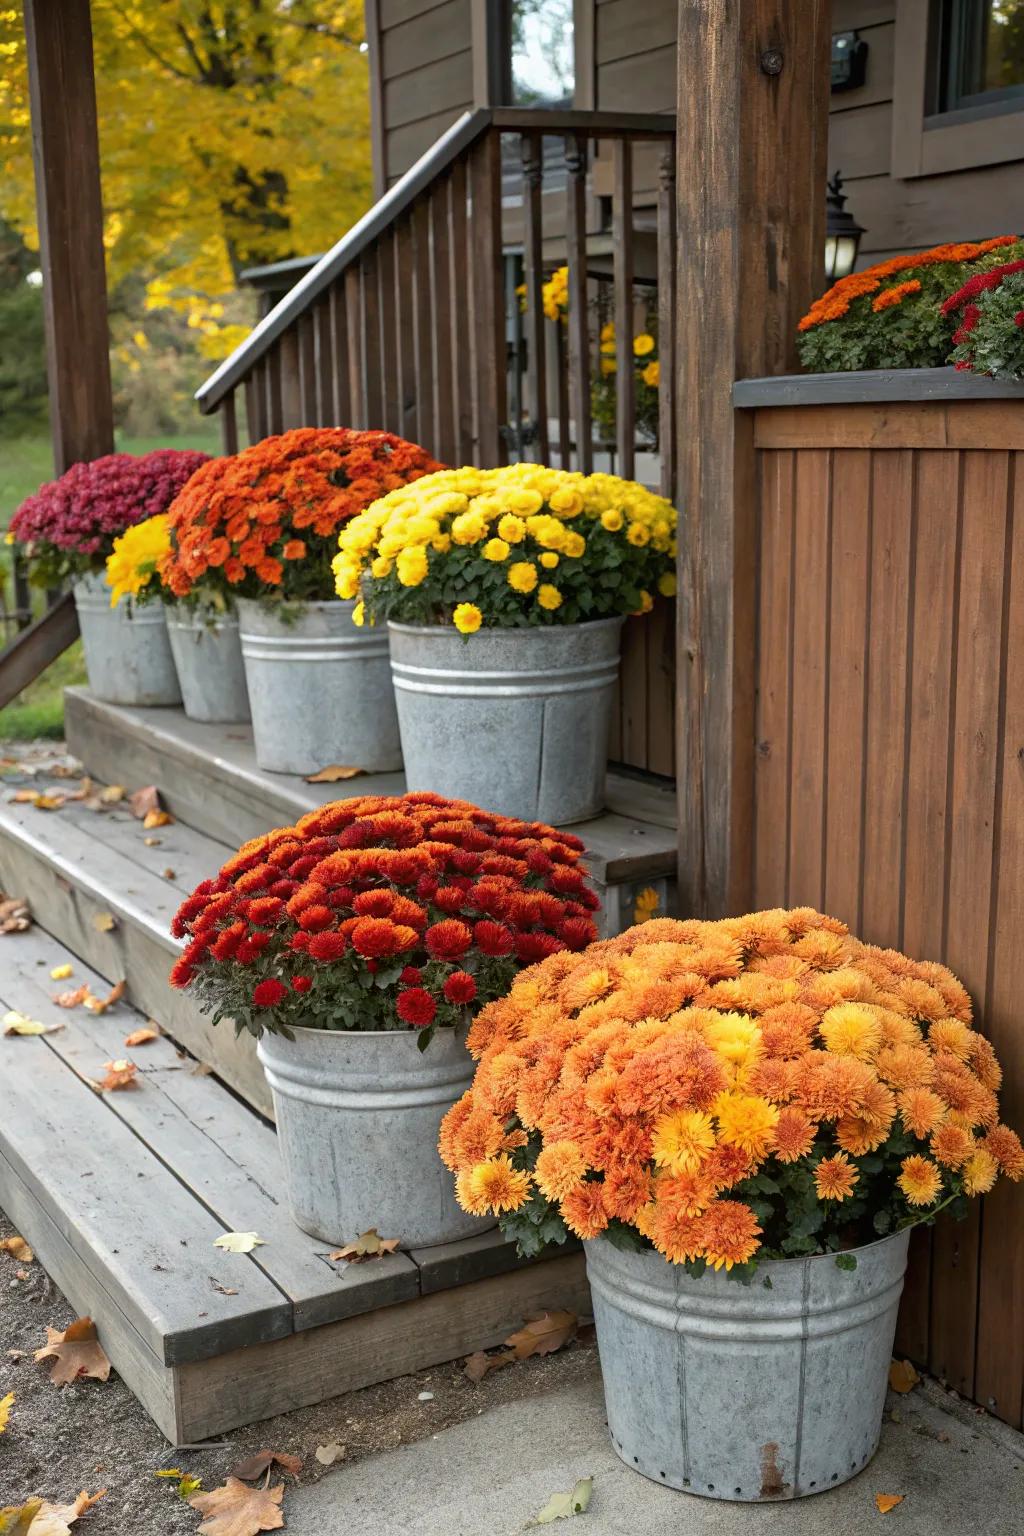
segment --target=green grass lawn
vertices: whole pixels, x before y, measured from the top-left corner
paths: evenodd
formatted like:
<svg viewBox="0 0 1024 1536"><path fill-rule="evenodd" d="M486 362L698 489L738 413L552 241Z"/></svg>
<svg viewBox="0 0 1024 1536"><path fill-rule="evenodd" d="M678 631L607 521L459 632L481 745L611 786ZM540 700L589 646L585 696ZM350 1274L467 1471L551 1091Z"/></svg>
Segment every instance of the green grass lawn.
<svg viewBox="0 0 1024 1536"><path fill-rule="evenodd" d="M76 643L5 709L0 710L0 740L24 739L32 737L60 737L63 733L63 688L86 681L80 643ZM5 530L16 507L54 475L50 439L41 435L36 437L0 440L0 530ZM195 431L177 437L118 438L118 450L139 454L161 447L196 448L214 454L220 452L219 432L215 424L197 421ZM8 569L5 549L0 545L0 579L7 585Z"/></svg>

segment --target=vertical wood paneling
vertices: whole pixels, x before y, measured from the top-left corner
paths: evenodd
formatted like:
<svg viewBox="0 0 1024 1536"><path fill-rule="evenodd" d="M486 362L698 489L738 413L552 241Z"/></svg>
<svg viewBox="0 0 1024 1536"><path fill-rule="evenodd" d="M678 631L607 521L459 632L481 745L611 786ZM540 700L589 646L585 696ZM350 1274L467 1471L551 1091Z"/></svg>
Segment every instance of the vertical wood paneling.
<svg viewBox="0 0 1024 1536"><path fill-rule="evenodd" d="M318 424L322 426L334 426L339 424L334 412L334 334L329 296L318 302L313 311L313 326L316 416Z"/></svg>
<svg viewBox="0 0 1024 1536"><path fill-rule="evenodd" d="M301 426L320 426L317 408L316 360L313 315L308 312L301 315L298 322L299 380Z"/></svg>
<svg viewBox="0 0 1024 1536"><path fill-rule="evenodd" d="M830 589L829 641L826 662L828 670L827 771L826 775L824 909L857 929L859 913L861 845L863 833L864 754L871 498L871 456L865 449L843 453L839 472L833 478L831 556L828 578Z"/></svg>
<svg viewBox="0 0 1024 1536"><path fill-rule="evenodd" d="M430 289L432 297L434 342L432 353L431 397L433 410L431 444L435 456L445 463L451 463L455 457L454 382L453 353L446 341L451 332L453 312L458 308L458 298L451 285L450 212L447 183L443 183L429 195Z"/></svg>
<svg viewBox="0 0 1024 1536"><path fill-rule="evenodd" d="M373 429L382 425L382 360L380 354L380 295L377 269L379 256L378 248L371 248L360 260L360 294L364 391L365 395L365 427Z"/></svg>
<svg viewBox="0 0 1024 1536"><path fill-rule="evenodd" d="M1008 454L991 452L964 455L956 672L951 766L946 925L944 958L969 989L981 1018L986 1011L999 736L1000 680L999 658L1004 598L1004 567L1008 486ZM963 1327L964 1318L976 1319L981 1213L973 1202L967 1220L955 1225L944 1221L937 1226L933 1244L932 1305L933 1358L936 1371L958 1391L974 1396L975 1329Z"/></svg>
<svg viewBox="0 0 1024 1536"><path fill-rule="evenodd" d="M891 450L872 455L872 527L870 583L870 622L867 653L867 703L864 826L860 928L863 939L885 945L895 943L900 929L901 866L908 634L912 531L913 457L910 451Z"/></svg>
<svg viewBox="0 0 1024 1536"><path fill-rule="evenodd" d="M999 742L997 816L997 856L990 927L991 955L986 1015L987 1030L1005 1071L1000 1100L1003 1120L1017 1128L1024 1126L1024 1058L1020 974L1024 910L1024 454L1013 454L1006 566L1006 599L1000 661L1002 727ZM1011 1424L1020 1425L1024 1413L1024 1187L1003 1182L985 1199L982 1222L975 1394L978 1400Z"/></svg>
<svg viewBox="0 0 1024 1536"><path fill-rule="evenodd" d="M400 404L401 436L415 442L417 429L414 317L413 258L413 236L410 220L404 219L396 226L394 252L394 299L396 346L395 373Z"/></svg>
<svg viewBox="0 0 1024 1536"><path fill-rule="evenodd" d="M635 765L654 773L671 777L674 773L675 604L672 600L656 597L654 609L646 618L647 667L646 672L647 694L647 737L644 757Z"/></svg>
<svg viewBox="0 0 1024 1536"><path fill-rule="evenodd" d="M349 387L351 426L362 430L367 424L362 315L361 310L361 282L359 268L354 265L345 270L344 291L347 322L346 327L349 340Z"/></svg>
<svg viewBox="0 0 1024 1536"><path fill-rule="evenodd" d="M831 515L831 453L827 450L801 452L796 463L794 540L798 558L794 561L789 839L787 900L792 905L820 907L823 897L824 811L828 789L826 758L828 695L828 615L830 591L829 554Z"/></svg>
<svg viewBox="0 0 1024 1536"><path fill-rule="evenodd" d="M648 617L627 619L624 629L619 691L620 695L621 748L622 760L628 763L642 761L646 754L647 726L647 653Z"/></svg>
<svg viewBox="0 0 1024 1536"><path fill-rule="evenodd" d="M786 900L790 770L789 739L794 493L794 452L786 450L761 454L760 537L760 574L755 775L756 826L754 879L756 908L783 907Z"/></svg>
<svg viewBox="0 0 1024 1536"><path fill-rule="evenodd" d="M465 299L468 295L467 276L469 271L468 244L467 170L464 161L458 161L452 168L449 184L450 234L450 281L453 294L463 294L463 302L452 307L450 344L453 360L454 415L456 439L455 460L459 463L471 463L473 447L473 391L467 384L467 377L472 365L471 340L466 334ZM468 326L471 335L474 327Z"/></svg>
<svg viewBox="0 0 1024 1536"><path fill-rule="evenodd" d="M434 417L432 393L432 369L433 316L430 283L430 248L429 210L425 199L421 198L412 209L413 250L414 340L414 359L416 410L416 441L431 452L436 450L432 441Z"/></svg>
<svg viewBox="0 0 1024 1536"><path fill-rule="evenodd" d="M334 364L333 385L333 418L337 425L349 426L351 422L350 362L349 353L350 342L343 282L335 281L330 288L330 309L333 340L333 360Z"/></svg>

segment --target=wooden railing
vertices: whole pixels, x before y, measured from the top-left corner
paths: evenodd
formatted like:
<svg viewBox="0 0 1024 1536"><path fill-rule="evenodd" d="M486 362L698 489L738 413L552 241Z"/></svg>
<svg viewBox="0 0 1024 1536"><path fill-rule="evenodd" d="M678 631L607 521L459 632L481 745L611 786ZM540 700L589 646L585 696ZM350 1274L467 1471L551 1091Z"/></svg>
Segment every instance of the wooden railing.
<svg viewBox="0 0 1024 1536"><path fill-rule="evenodd" d="M494 465L516 456L588 471L597 466L653 483L674 500L675 122L671 115L489 109L465 114L284 297L196 393L202 412L220 414L225 452L237 451L242 428L250 442L293 427L337 424L385 428L422 444L443 462ZM664 774L673 773L672 605L665 602L651 619L628 627L621 705L610 751L615 760ZM613 320L621 358L630 358L638 313L635 261L638 223L648 246L656 240L656 260L644 274L660 363L658 430L642 461L638 456L634 368L616 368L614 437L595 437L590 396L599 372L601 319ZM568 313L554 321L544 316L542 290L546 278L559 266L568 266Z"/></svg>
<svg viewBox="0 0 1024 1536"><path fill-rule="evenodd" d="M46 589L44 612L35 618L27 562L17 544L10 547L8 569L0 569L0 709L4 708L77 638L79 630L73 597L59 588Z"/></svg>

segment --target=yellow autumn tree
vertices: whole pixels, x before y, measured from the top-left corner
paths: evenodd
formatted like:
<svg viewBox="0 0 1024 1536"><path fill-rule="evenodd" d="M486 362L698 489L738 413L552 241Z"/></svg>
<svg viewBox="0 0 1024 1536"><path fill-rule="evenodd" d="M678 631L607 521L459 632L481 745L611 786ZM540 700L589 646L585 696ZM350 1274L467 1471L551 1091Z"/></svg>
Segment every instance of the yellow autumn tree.
<svg viewBox="0 0 1024 1536"><path fill-rule="evenodd" d="M367 62L361 0L91 0L108 270L112 289L127 277L145 278L147 306L178 309L223 352L228 338L220 328L224 300L244 267L325 250L360 216L371 199ZM37 243L22 1L5 7L0 0L0 211L32 247Z"/></svg>

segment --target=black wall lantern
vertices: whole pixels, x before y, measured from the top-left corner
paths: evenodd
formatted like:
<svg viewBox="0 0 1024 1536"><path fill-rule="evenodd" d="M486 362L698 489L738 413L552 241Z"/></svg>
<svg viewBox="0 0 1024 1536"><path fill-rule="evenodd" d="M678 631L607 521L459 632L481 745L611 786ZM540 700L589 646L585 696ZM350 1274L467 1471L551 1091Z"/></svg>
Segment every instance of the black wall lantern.
<svg viewBox="0 0 1024 1536"><path fill-rule="evenodd" d="M828 286L852 272L856 261L861 237L865 231L845 207L846 197L842 190L842 174L837 170L827 184L827 203L825 257L825 278Z"/></svg>

